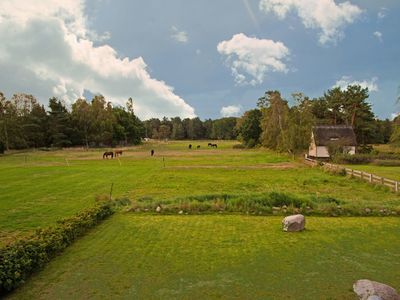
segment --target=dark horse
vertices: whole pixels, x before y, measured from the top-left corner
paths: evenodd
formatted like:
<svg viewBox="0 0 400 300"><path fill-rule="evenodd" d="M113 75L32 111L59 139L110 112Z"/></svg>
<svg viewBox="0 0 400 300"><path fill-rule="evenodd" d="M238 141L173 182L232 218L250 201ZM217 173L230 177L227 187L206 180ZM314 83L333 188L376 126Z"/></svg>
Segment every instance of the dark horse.
<svg viewBox="0 0 400 300"><path fill-rule="evenodd" d="M151 156L155 155L154 154L154 150L152 148L151 152Z"/></svg>
<svg viewBox="0 0 400 300"><path fill-rule="evenodd" d="M192 144L189 144L188 148L191 149L192 149Z"/></svg>
<svg viewBox="0 0 400 300"><path fill-rule="evenodd" d="M114 154L116 158L119 154L120 157L122 155L123 151L121 150L116 150Z"/></svg>
<svg viewBox="0 0 400 300"><path fill-rule="evenodd" d="M104 151L103 158L103 159L107 158L107 160L110 155L112 159L114 157L114 153L111 151L106 151L105 153Z"/></svg>

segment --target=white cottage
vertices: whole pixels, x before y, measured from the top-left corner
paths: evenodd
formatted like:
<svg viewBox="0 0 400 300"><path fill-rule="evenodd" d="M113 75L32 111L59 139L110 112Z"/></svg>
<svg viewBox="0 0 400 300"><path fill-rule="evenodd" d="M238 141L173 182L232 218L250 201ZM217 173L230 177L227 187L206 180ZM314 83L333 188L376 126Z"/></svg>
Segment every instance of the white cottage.
<svg viewBox="0 0 400 300"><path fill-rule="evenodd" d="M354 155L356 151L356 137L353 128L350 126L339 125L341 126L317 126L313 127L312 132L311 142L309 147L308 156L318 158L329 158L328 145L330 144L337 143L343 146L346 153Z"/></svg>

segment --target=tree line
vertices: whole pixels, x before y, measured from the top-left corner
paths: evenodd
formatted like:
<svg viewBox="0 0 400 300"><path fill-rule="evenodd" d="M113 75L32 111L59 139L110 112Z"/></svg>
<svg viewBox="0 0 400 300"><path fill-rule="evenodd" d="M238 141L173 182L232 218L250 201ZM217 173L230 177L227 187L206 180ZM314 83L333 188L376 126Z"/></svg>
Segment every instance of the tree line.
<svg viewBox="0 0 400 300"><path fill-rule="evenodd" d="M354 127L358 145L378 144L390 142L394 143L396 139L400 142L400 119L396 118L394 122L388 119L384 120L376 118L367 100L369 96L368 89L357 85L349 85L344 91L338 87L326 91L323 96L312 99L299 92L292 94L294 105L289 106L288 101L282 97L279 91L268 91L258 99L257 108L246 112L238 121L237 128L240 140L249 147L259 144L271 149L287 152L294 154L307 150L310 143L312 127L316 125L348 125ZM399 135L397 139L395 134Z"/></svg>
<svg viewBox="0 0 400 300"><path fill-rule="evenodd" d="M153 119L142 121L135 115L133 108L133 101L130 97L124 106L114 106L101 95L94 96L92 100L78 99L68 108L63 101L55 97L49 98L47 110L32 94L18 93L7 99L0 91L0 151L14 149L83 146L88 148L95 147L126 145L135 145L141 143L143 138L162 139L237 139L237 133L235 129L236 123L236 118L225 118L214 120L210 119L203 121L198 118L189 119L173 118Z"/></svg>
<svg viewBox="0 0 400 300"><path fill-rule="evenodd" d="M333 88L325 92L320 98L310 98L301 93L292 94L294 104L290 106L288 101L282 97L279 91L268 91L258 99L256 107L245 112L240 118L232 117L202 120L198 118L153 118L142 122L134 113L132 98L128 99L125 106L114 106L101 95L94 96L92 100L77 99L69 109L63 101L54 97L49 99L48 110L32 95L20 93L6 99L0 91L0 148L11 149L78 146L93 147L139 144L143 138L180 140L213 139L240 140L244 146L251 148L260 145L276 150L294 154L309 149L311 127L317 125L339 125L343 124L353 126L359 145L391 142L400 146L400 118L398 117L393 121L376 118L368 101L368 89L355 85L349 85L347 89Z"/></svg>
<svg viewBox="0 0 400 300"><path fill-rule="evenodd" d="M143 122L134 114L132 98L128 100L125 107L114 107L101 95L94 96L91 102L78 98L72 105L71 109L68 109L63 101L54 97L49 99L48 110L41 104L37 100L33 95L21 93L15 94L9 99L4 98L4 94L0 92L0 143L6 150L15 149L50 147L59 147L82 146L91 147L134 144L140 143L144 130Z"/></svg>

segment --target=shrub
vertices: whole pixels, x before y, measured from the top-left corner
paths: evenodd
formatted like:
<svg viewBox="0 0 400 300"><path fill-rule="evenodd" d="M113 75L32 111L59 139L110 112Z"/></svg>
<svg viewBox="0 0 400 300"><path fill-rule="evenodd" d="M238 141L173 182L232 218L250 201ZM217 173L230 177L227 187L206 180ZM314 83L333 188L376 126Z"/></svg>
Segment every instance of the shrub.
<svg viewBox="0 0 400 300"><path fill-rule="evenodd" d="M381 166L400 166L400 160L389 160L375 159L377 160L373 160L372 164L374 165Z"/></svg>
<svg viewBox="0 0 400 300"><path fill-rule="evenodd" d="M0 295L12 290L22 284L28 276L45 265L49 260L68 246L78 237L107 217L113 214L112 203L104 203L88 209L72 217L65 218L57 222L56 226L38 230L32 235L17 241L0 249Z"/></svg>

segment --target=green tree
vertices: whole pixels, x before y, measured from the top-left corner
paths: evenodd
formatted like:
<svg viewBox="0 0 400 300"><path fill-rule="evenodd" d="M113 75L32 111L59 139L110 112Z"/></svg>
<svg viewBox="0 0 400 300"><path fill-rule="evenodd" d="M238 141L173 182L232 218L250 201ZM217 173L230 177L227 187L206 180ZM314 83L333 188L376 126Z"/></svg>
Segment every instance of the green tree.
<svg viewBox="0 0 400 300"><path fill-rule="evenodd" d="M171 119L172 125L171 139L177 140L181 140L185 138L185 131L182 122L181 118L177 117Z"/></svg>
<svg viewBox="0 0 400 300"><path fill-rule="evenodd" d="M81 138L81 143L85 145L88 150L89 146L93 120L91 110L91 104L84 99L77 99L72 106L72 110L71 115L74 126L78 133Z"/></svg>
<svg viewBox="0 0 400 300"><path fill-rule="evenodd" d="M217 119L213 121L212 127L211 138L214 139L225 140L229 140L236 139L237 137L236 125L237 119L236 117L227 117L225 118Z"/></svg>
<svg viewBox="0 0 400 300"><path fill-rule="evenodd" d="M309 98L305 96L301 93L295 93L292 95L296 104L289 109L288 120L287 125L283 133L285 137L282 139L284 142L281 146L280 150L289 152L294 156L299 153L307 150L310 144L311 138L311 133L312 127L315 123L315 118L313 114L313 110L312 103Z"/></svg>
<svg viewBox="0 0 400 300"><path fill-rule="evenodd" d="M286 129L288 119L289 109L287 101L282 98L279 91L267 91L263 97L259 98L258 105L261 110L262 114L261 125L262 130L261 141L264 146L272 149L277 150L281 148L287 142L284 141L285 135L283 134Z"/></svg>
<svg viewBox="0 0 400 300"><path fill-rule="evenodd" d="M64 103L60 100L55 97L49 99L49 109L50 107L49 116L49 145L56 147L62 147L69 146L73 143L71 142L72 126L71 117Z"/></svg>
<svg viewBox="0 0 400 300"><path fill-rule="evenodd" d="M261 123L262 113L259 109L254 109L245 112L243 116L237 121L236 129L239 134L239 138L245 145L249 147L253 147L258 144L259 144L262 131L260 124Z"/></svg>

